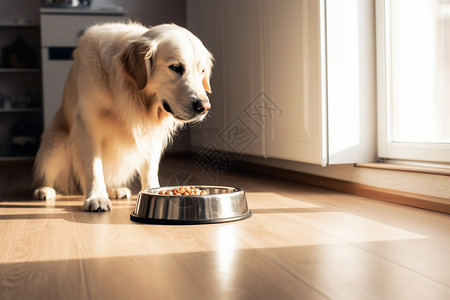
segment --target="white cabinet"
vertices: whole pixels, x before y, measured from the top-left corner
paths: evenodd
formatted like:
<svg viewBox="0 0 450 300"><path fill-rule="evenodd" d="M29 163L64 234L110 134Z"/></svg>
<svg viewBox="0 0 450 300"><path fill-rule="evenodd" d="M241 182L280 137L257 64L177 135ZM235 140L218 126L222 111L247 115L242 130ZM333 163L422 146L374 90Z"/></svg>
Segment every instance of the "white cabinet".
<svg viewBox="0 0 450 300"><path fill-rule="evenodd" d="M326 160L326 92L322 85L325 59L322 55L323 23L321 2L317 1L303 0L305 1L262 1L262 21L263 43L264 85L265 91L281 110L279 116L273 116L267 120L266 139L266 156L277 158L323 164Z"/></svg>
<svg viewBox="0 0 450 300"><path fill-rule="evenodd" d="M212 147L239 155L243 154L311 163L322 165L374 160L375 156L375 96L374 21L373 0L356 1L320 0L274 1L268 0L187 0L187 27L196 34L213 53L216 60L213 72L211 101L213 108L205 125L192 128L191 135L193 148Z"/></svg>

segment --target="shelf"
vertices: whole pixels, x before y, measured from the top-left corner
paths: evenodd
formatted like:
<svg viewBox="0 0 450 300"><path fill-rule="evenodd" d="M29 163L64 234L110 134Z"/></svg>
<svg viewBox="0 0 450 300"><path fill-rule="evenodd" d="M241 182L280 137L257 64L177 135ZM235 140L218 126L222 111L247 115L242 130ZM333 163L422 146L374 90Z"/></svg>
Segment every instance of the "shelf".
<svg viewBox="0 0 450 300"><path fill-rule="evenodd" d="M6 109L0 108L0 114L7 113L14 113L31 112L40 112L41 110L41 108L16 108Z"/></svg>
<svg viewBox="0 0 450 300"><path fill-rule="evenodd" d="M3 62L0 62L0 99L0 135L0 165L13 165L32 162L36 153L40 135L42 134L42 122L43 116L42 99L41 64L40 25L38 20L32 16L27 14L13 15L10 20L3 18L0 22L0 48L12 47L19 36L28 49L26 59L16 61L12 55L8 55L8 51L3 53ZM18 132L27 132L33 139L18 139ZM19 1L25 6L28 1ZM39 4L34 3L35 11ZM22 4L16 3L17 8Z"/></svg>
<svg viewBox="0 0 450 300"><path fill-rule="evenodd" d="M36 73L41 71L41 69L39 68L0 68L0 73Z"/></svg>
<svg viewBox="0 0 450 300"><path fill-rule="evenodd" d="M0 166L7 166L26 165L32 165L34 161L35 157L36 156L0 156Z"/></svg>
<svg viewBox="0 0 450 300"><path fill-rule="evenodd" d="M0 21L0 29L12 29L17 28L32 29L36 29L40 27L40 25L39 24L27 23L1 23Z"/></svg>

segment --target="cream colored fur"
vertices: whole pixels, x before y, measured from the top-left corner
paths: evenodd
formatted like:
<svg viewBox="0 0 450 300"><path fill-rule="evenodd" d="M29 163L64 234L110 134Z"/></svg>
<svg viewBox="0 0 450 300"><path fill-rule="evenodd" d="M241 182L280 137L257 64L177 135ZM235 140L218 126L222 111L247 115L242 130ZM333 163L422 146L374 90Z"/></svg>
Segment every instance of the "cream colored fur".
<svg viewBox="0 0 450 300"><path fill-rule="evenodd" d="M82 36L74 53L74 63L66 81L62 105L48 129L44 132L35 163L35 179L41 187L35 191L34 197L40 199L55 198L56 192L65 193L84 192L86 197L83 209L90 211L103 211L112 209L110 198L130 197L131 193L126 186L133 177L140 174L142 189L159 186L158 171L160 157L175 132L186 122L201 121L210 107L206 91L210 92L209 80L212 66L212 56L198 39L184 28L169 24L147 28L139 24L110 23L91 27Z"/></svg>

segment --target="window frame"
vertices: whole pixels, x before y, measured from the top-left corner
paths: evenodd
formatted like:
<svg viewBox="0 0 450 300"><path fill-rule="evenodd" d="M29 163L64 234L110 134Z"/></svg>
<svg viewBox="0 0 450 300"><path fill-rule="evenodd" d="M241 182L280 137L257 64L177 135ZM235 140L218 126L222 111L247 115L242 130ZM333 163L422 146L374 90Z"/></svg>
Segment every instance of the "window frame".
<svg viewBox="0 0 450 300"><path fill-rule="evenodd" d="M382 159L387 159L441 163L445 164L450 163L450 144L444 143L429 143L397 142L392 140L390 129L392 128L391 123L392 117L390 109L392 102L392 95L391 52L390 35L391 31L390 24L390 0L377 0L375 8L376 10L376 45L377 67L377 90L378 132L378 157Z"/></svg>

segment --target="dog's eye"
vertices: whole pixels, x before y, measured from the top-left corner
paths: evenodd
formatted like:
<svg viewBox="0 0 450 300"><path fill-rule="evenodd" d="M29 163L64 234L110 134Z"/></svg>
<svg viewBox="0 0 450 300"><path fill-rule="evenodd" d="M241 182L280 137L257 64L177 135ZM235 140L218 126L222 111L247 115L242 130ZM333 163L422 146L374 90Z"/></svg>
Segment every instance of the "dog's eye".
<svg viewBox="0 0 450 300"><path fill-rule="evenodd" d="M185 70L183 65L181 64L177 65L170 65L169 68L173 71L179 74L179 75L183 75Z"/></svg>

